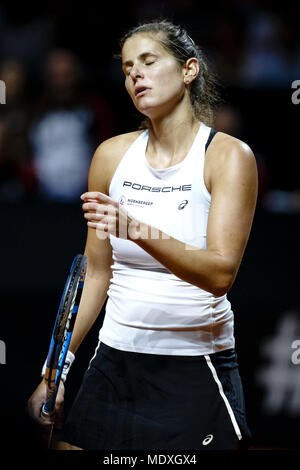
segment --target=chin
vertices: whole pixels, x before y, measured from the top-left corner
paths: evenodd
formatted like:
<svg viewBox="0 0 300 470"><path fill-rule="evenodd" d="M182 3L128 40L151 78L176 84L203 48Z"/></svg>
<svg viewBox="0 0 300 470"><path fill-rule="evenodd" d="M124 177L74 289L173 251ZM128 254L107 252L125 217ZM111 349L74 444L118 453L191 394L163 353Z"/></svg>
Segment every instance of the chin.
<svg viewBox="0 0 300 470"><path fill-rule="evenodd" d="M165 101L166 99L160 101L152 99L146 97L142 102L142 100L138 103L135 104L137 110L145 116L151 120L160 118L168 114L174 110L174 101L173 99Z"/></svg>
<svg viewBox="0 0 300 470"><path fill-rule="evenodd" d="M151 105L143 105L145 106L141 106L137 107L137 110L145 116L151 119L158 113L158 109L156 109L156 106Z"/></svg>

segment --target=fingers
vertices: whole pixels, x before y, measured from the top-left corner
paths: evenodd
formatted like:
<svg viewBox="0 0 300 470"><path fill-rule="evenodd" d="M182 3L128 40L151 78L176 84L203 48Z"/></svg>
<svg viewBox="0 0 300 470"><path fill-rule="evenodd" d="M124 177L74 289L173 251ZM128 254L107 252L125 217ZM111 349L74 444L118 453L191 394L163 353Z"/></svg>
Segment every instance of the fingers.
<svg viewBox="0 0 300 470"><path fill-rule="evenodd" d="M33 399L28 402L28 413L31 419L41 426L47 426L51 425L53 421L51 416L42 416L41 413L44 402L43 398L38 397L38 398Z"/></svg>
<svg viewBox="0 0 300 470"><path fill-rule="evenodd" d="M38 418L37 420L36 418L37 423L43 426L48 426L53 424L54 420L54 414L52 415L46 416L41 414L42 409L40 410L40 414Z"/></svg>
<svg viewBox="0 0 300 470"><path fill-rule="evenodd" d="M108 235L113 235L122 238L127 238L128 226L128 214L126 210L108 196L99 192L88 192L81 195L81 199L84 201L82 208L84 212L84 216L87 221L88 227L96 230L98 238L106 239Z"/></svg>
<svg viewBox="0 0 300 470"><path fill-rule="evenodd" d="M63 403L60 404L56 403L54 418L54 422L57 429L60 429L62 426L64 418L64 408Z"/></svg>
<svg viewBox="0 0 300 470"><path fill-rule="evenodd" d="M95 222L101 222L105 224L115 224L116 222L116 215L105 215L101 213L91 213L89 212L84 214L84 218L88 221Z"/></svg>
<svg viewBox="0 0 300 470"><path fill-rule="evenodd" d="M55 413L54 418L55 424L58 429L62 426L64 415L64 390L65 390L63 381L61 381L59 387L56 399L55 408Z"/></svg>
<svg viewBox="0 0 300 470"><path fill-rule="evenodd" d="M88 227L97 229L97 231L101 231L112 234L116 235L116 230L118 223L117 211L115 208L106 210L102 207L96 212L85 212L84 217L87 221Z"/></svg>
<svg viewBox="0 0 300 470"><path fill-rule="evenodd" d="M111 204L105 204L93 201L94 202L87 202L83 204L82 208L84 212L84 216L88 223L88 226L92 228L98 228L98 230L102 230L105 232L109 231L115 233L118 219L118 206ZM99 226L95 225L99 223Z"/></svg>
<svg viewBox="0 0 300 470"><path fill-rule="evenodd" d="M90 191L90 192L83 193L80 197L83 201L87 202L91 200L92 202L93 200L99 203L110 204L113 206L118 206L118 204L111 198L105 194L104 193L93 191L95 192Z"/></svg>
<svg viewBox="0 0 300 470"><path fill-rule="evenodd" d="M87 221L88 228L89 227L97 230L97 234L101 236L101 231L106 239L108 234L116 235L118 231L119 221L119 210L118 206L110 197L106 197L108 203L103 203L103 199L98 195L102 193L92 193L88 193L88 198L81 197L89 202L85 202L82 206L84 213L84 217ZM95 197L91 200L91 196ZM95 199L97 196L97 200Z"/></svg>
<svg viewBox="0 0 300 470"><path fill-rule="evenodd" d="M31 419L41 426L46 427L52 424L59 421L63 415L64 392L64 388L63 384L60 384L57 396L54 415L49 415L45 414L41 415L41 413L46 397L46 385L44 381L37 387L37 388L29 399L27 405L28 413Z"/></svg>
<svg viewBox="0 0 300 470"><path fill-rule="evenodd" d="M82 205L82 209L87 212L97 212L97 214L103 214L101 215L112 214L116 214L116 213L118 209L118 205L106 204L95 202L87 202Z"/></svg>
<svg viewBox="0 0 300 470"><path fill-rule="evenodd" d="M27 410L29 415L32 420L42 425L47 425L51 424L51 420L48 417L44 419L41 416L41 412L46 396L46 386L44 382L42 381L40 385L37 388L29 399L27 405Z"/></svg>

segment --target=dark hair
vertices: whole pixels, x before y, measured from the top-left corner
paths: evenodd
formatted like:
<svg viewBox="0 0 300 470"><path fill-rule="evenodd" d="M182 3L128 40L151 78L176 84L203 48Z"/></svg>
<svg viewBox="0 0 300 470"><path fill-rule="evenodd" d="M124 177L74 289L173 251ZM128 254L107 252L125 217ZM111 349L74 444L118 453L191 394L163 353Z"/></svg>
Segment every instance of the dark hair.
<svg viewBox="0 0 300 470"><path fill-rule="evenodd" d="M165 49L173 55L180 65L184 65L188 59L194 57L198 60L200 69L198 75L191 83L189 87L190 98L195 117L209 126L213 125L213 115L215 106L219 103L219 94L217 90L217 83L216 76L208 68L207 61L201 49L188 34L186 30L180 26L175 25L166 19L161 20L156 20L136 26L131 29L121 38L120 45L122 49L126 40L138 33L150 33L155 34L155 38L160 42Z"/></svg>

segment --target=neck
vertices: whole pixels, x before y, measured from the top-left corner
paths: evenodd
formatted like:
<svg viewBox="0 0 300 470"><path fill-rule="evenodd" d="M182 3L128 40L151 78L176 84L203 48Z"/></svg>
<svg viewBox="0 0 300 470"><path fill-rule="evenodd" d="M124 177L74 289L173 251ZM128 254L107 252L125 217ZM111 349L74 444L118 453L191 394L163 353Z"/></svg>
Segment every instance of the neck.
<svg viewBox="0 0 300 470"><path fill-rule="evenodd" d="M151 123L149 127L149 140L147 150L147 156L153 167L160 168L164 168L180 162L186 155L190 147L199 128L199 122L193 115L193 113L187 113L183 116L175 115L169 116L165 116L161 119L151 120Z"/></svg>

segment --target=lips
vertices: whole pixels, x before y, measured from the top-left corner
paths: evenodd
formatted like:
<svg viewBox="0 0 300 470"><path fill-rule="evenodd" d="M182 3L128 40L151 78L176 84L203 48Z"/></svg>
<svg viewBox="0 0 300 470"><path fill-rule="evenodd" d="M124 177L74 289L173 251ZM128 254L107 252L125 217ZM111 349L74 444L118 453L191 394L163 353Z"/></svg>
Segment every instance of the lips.
<svg viewBox="0 0 300 470"><path fill-rule="evenodd" d="M148 88L144 86L137 86L135 89L135 96L137 97L142 96L147 92L149 88Z"/></svg>

